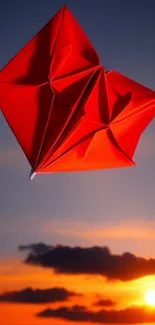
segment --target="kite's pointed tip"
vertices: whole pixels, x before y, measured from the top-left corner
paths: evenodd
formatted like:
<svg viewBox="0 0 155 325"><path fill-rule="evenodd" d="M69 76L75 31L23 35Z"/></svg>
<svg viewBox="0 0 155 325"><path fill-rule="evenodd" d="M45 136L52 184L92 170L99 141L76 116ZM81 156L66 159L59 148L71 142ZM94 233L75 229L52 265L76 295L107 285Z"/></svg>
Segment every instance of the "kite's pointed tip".
<svg viewBox="0 0 155 325"><path fill-rule="evenodd" d="M36 174L32 169L29 177L30 181L31 180L35 177Z"/></svg>
<svg viewBox="0 0 155 325"><path fill-rule="evenodd" d="M65 5L61 8L63 12L64 13L67 11L69 11L69 7L66 5Z"/></svg>
<svg viewBox="0 0 155 325"><path fill-rule="evenodd" d="M69 6L65 5L61 8L66 9L68 9L68 7Z"/></svg>

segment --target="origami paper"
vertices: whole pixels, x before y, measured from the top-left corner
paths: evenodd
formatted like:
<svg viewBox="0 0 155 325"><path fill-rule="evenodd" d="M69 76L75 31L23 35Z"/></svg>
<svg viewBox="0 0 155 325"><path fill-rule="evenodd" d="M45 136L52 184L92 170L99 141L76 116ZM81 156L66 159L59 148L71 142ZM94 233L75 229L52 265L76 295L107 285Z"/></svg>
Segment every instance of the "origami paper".
<svg viewBox="0 0 155 325"><path fill-rule="evenodd" d="M63 7L54 17L0 72L0 104L3 114L24 152L32 168L31 178L37 173L69 171L82 171L135 165L133 158L137 144L142 133L155 116L155 92L114 71L107 72L100 64L99 58L95 50L82 29L67 7Z"/></svg>

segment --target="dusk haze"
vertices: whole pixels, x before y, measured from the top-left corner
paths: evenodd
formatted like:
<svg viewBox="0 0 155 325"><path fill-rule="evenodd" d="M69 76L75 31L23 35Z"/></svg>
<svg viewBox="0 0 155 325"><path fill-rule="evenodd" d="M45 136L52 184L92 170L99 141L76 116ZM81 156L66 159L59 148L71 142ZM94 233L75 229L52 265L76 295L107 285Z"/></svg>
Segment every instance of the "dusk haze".
<svg viewBox="0 0 155 325"><path fill-rule="evenodd" d="M31 1L5 0L0 5L0 38L1 42L0 63L0 309L0 325L66 325L117 324L148 325L155 324L155 206L154 202L155 184L155 119L155 4L153 0L120 1L122 0L70 0L66 1L36 0Z"/></svg>

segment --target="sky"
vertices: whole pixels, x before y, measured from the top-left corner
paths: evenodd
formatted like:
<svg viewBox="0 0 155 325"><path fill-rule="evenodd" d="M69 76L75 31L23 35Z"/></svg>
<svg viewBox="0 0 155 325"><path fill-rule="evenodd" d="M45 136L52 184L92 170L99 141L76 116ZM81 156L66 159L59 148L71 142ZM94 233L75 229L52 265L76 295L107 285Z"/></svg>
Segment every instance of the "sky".
<svg viewBox="0 0 155 325"><path fill-rule="evenodd" d="M155 121L153 121L142 135L134 157L137 167L79 173L70 173L37 175L33 181L29 181L30 166L0 111L0 303L0 325L37 325L48 324L65 325L101 323L106 319L114 325L114 320L120 323L120 319L129 324L143 323L147 324L155 322L155 311L143 307L146 291L154 287L155 275L155 206L154 202L155 184L155 148L154 144L155 132ZM1 43L0 62L0 69L49 21L62 6L67 5L84 30L100 57L101 63L108 70L113 69L144 85L155 91L155 40L154 36L155 24L154 16L155 4L153 0L132 0L128 1L102 0L90 1L75 0L61 1L41 0L13 1L5 0L0 3L0 39ZM107 271L102 264L102 260L107 264ZM125 252L131 253L124 257ZM38 244L44 242L44 247ZM137 258L143 258L142 262Z"/></svg>

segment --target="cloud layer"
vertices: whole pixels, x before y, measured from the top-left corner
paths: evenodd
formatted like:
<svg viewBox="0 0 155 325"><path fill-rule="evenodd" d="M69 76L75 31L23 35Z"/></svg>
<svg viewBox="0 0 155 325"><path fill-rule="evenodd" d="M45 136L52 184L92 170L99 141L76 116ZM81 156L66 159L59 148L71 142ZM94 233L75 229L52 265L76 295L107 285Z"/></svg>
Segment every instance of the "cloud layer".
<svg viewBox="0 0 155 325"><path fill-rule="evenodd" d="M115 306L116 303L113 301L109 299L100 299L94 303L94 306L103 307L111 307Z"/></svg>
<svg viewBox="0 0 155 325"><path fill-rule="evenodd" d="M83 306L76 305L71 307L72 308L63 307L55 309L46 309L38 314L37 315L38 317L51 318L61 318L65 320L71 321L84 322L103 324L103 323L112 324L136 324L149 323L155 323L155 311L150 312L150 311L141 307L133 308L129 308L122 310L110 310L110 311L103 309L99 311L95 312L89 310Z"/></svg>
<svg viewBox="0 0 155 325"><path fill-rule="evenodd" d="M56 273L71 274L84 274L101 275L107 277L108 279L115 280L127 281L139 278L147 275L151 275L155 274L155 259L149 259L141 258L129 253L125 253L121 255L115 255L110 252L109 248L105 247L99 247L97 246L88 248L76 247L62 246L60 245L55 247L44 244L44 251L40 250L40 245L34 244L32 245L24 246L24 250L30 251L25 261L26 263L34 265L39 265L44 267L48 267L54 269ZM23 250L22 246L20 246L20 250Z"/></svg>
<svg viewBox="0 0 155 325"><path fill-rule="evenodd" d="M0 302L4 302L21 303L37 304L42 303L52 303L60 301L65 301L69 298L76 295L76 293L72 292L69 291L63 288L40 289L38 289L26 288L26 289L19 291L6 292L0 295Z"/></svg>

